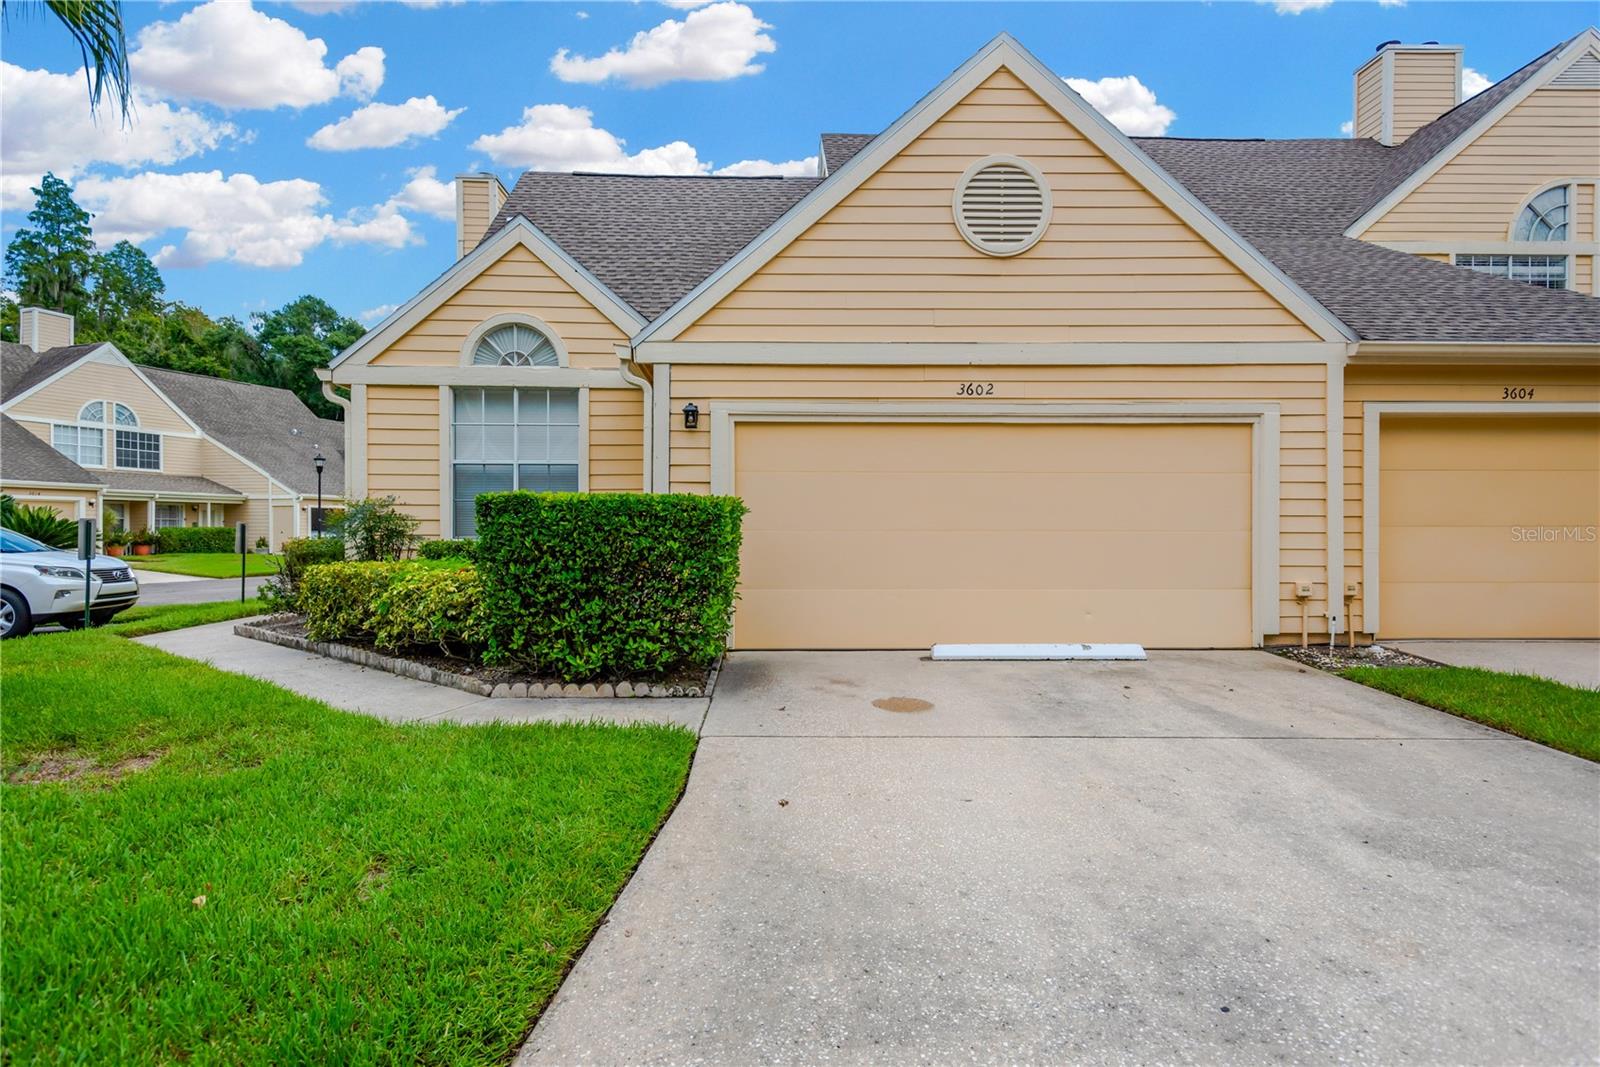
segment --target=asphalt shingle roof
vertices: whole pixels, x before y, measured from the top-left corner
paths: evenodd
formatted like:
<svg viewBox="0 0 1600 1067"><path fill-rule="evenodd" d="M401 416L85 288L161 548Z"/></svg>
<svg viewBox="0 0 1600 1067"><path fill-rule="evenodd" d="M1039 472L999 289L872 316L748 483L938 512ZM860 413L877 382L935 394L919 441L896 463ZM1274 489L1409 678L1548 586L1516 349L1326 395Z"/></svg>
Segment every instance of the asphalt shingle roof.
<svg viewBox="0 0 1600 1067"><path fill-rule="evenodd" d="M203 477L119 470L108 470L102 480L106 484L108 492L162 493L196 495L225 496L242 500L246 496L241 491Z"/></svg>
<svg viewBox="0 0 1600 1067"><path fill-rule="evenodd" d="M836 171L874 140L876 135L825 133L821 135L822 156L820 163L822 176L826 176Z"/></svg>
<svg viewBox="0 0 1600 1067"><path fill-rule="evenodd" d="M153 367L140 367L151 381L210 436L263 468L294 490L311 494L317 490L313 457L319 448L327 460L321 484L325 498L336 499L343 494L344 424L319 418L294 393L288 390Z"/></svg>
<svg viewBox="0 0 1600 1067"><path fill-rule="evenodd" d="M0 415L0 477L7 482L43 482L85 485L99 484L102 480L57 451L48 443L8 416Z"/></svg>

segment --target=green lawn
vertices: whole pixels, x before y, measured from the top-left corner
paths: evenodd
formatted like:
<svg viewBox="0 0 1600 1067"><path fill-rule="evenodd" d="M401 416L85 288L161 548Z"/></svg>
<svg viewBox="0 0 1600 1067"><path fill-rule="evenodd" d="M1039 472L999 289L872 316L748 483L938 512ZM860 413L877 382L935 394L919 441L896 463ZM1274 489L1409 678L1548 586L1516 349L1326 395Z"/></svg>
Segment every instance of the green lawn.
<svg viewBox="0 0 1600 1067"><path fill-rule="evenodd" d="M264 614L270 609L258 598L249 598L242 602L236 600L204 603L136 606L117 615L103 630L129 638L200 625Z"/></svg>
<svg viewBox="0 0 1600 1067"><path fill-rule="evenodd" d="M4 1059L10 1062L154 1063L175 1062L503 1063L513 1051L612 901L683 787L695 740L677 728L586 725L398 726L326 707L257 680L233 675L95 630L7 641L0 673L6 708L0 727L0 921L4 927ZM74 779L25 784L49 756Z"/></svg>
<svg viewBox="0 0 1600 1067"><path fill-rule="evenodd" d="M213 578L237 578L240 573L240 555L231 553L174 553L144 556L126 555L124 559L136 568L155 571ZM271 575L278 573L280 557L276 555L251 553L245 556L246 573L250 576Z"/></svg>
<svg viewBox="0 0 1600 1067"><path fill-rule="evenodd" d="M1600 693L1569 686L1542 678L1463 667L1355 667L1341 672L1345 678L1595 761L1600 761Z"/></svg>

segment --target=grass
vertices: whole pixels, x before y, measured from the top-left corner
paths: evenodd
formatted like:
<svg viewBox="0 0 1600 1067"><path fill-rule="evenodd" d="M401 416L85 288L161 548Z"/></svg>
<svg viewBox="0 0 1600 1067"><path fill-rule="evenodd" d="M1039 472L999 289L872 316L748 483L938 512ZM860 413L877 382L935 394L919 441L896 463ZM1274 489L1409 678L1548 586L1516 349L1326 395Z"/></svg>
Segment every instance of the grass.
<svg viewBox="0 0 1600 1067"><path fill-rule="evenodd" d="M144 556L125 555L124 560L138 569L211 578L237 578L240 573L240 555L232 553L197 553L160 554ZM276 555L250 553L245 555L246 574L251 577L278 574L280 557Z"/></svg>
<svg viewBox="0 0 1600 1067"><path fill-rule="evenodd" d="M1340 673L1346 678L1600 763L1600 693L1566 685L1543 678L1464 667L1353 667Z"/></svg>
<svg viewBox="0 0 1600 1067"><path fill-rule="evenodd" d="M9 1062L505 1062L628 877L683 786L695 740L673 728L587 725L395 725L329 708L266 683L227 673L95 630L6 643L3 656L4 718L0 726L0 917L4 930L4 1059ZM22 784L46 756L67 780Z"/></svg>
<svg viewBox="0 0 1600 1067"><path fill-rule="evenodd" d="M270 609L260 598L249 598L242 602L236 600L191 604L136 606L119 614L102 630L129 638L195 626L264 614Z"/></svg>

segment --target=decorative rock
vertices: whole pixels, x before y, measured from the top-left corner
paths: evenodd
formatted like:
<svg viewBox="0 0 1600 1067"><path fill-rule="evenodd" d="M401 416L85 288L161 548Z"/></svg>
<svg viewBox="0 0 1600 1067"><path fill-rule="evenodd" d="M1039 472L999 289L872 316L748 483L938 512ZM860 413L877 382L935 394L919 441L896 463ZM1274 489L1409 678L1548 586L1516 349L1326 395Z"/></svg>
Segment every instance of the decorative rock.
<svg viewBox="0 0 1600 1067"><path fill-rule="evenodd" d="M609 683L603 683L597 687L596 696L603 698L612 698L615 694L614 687Z"/></svg>
<svg viewBox="0 0 1600 1067"><path fill-rule="evenodd" d="M511 685L511 695L514 697L523 698L528 696L528 685L523 682L518 682Z"/></svg>
<svg viewBox="0 0 1600 1067"><path fill-rule="evenodd" d="M636 695L634 687L632 683L628 681L623 681L615 686L614 692L616 696L630 698Z"/></svg>
<svg viewBox="0 0 1600 1067"><path fill-rule="evenodd" d="M578 696L585 698L593 698L597 696L597 687L592 683L585 683L579 689Z"/></svg>
<svg viewBox="0 0 1600 1067"><path fill-rule="evenodd" d="M505 697L510 695L511 691L509 684L505 683L496 684L490 694L491 697Z"/></svg>

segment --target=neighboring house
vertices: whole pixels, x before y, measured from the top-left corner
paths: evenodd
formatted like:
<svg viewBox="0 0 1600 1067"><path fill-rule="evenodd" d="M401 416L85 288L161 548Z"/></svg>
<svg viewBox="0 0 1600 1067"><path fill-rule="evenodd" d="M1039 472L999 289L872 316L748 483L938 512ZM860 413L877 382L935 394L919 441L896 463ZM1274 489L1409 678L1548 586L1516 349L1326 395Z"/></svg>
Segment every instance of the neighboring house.
<svg viewBox="0 0 1600 1067"><path fill-rule="evenodd" d="M264 535L275 549L287 538L309 534L317 489L314 457L320 450L327 460L322 487L325 506L336 504L344 492L343 425L318 418L290 391L133 364L109 343L73 345L71 316L26 307L20 316L24 343L0 343L0 487L23 503L49 505L66 517L97 517L103 524L130 529L246 523L250 542Z"/></svg>
<svg viewBox="0 0 1600 1067"><path fill-rule="evenodd" d="M476 493L503 488L736 493L748 503L735 648L915 648L939 641L1139 641L1155 647L1243 647L1312 635L1600 637L1600 301L1594 300L1600 112L1600 35L1588 29L1471 100L1460 102L1460 48L1386 45L1355 76L1357 138L1273 141L1127 138L1008 36L998 37L879 135L823 135L818 180L527 173L509 194L488 174L458 178L458 263L334 361L324 389L347 407L352 494L395 494L431 537L472 534Z"/></svg>

